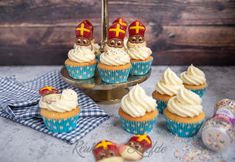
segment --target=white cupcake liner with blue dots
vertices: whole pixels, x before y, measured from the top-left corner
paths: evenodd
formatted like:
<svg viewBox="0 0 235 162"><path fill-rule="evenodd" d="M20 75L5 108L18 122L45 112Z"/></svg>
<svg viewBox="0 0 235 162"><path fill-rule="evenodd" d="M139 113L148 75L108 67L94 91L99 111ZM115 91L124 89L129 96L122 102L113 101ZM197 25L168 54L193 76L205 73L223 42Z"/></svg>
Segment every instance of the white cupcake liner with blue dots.
<svg viewBox="0 0 235 162"><path fill-rule="evenodd" d="M162 100L161 100L154 98L156 99L157 107L156 107L161 114L162 114L164 110L167 106L167 102L166 102Z"/></svg>
<svg viewBox="0 0 235 162"><path fill-rule="evenodd" d="M120 70L106 70L98 67L99 74L102 80L103 81L107 83L121 83L126 82L129 76L130 70L131 68L124 69Z"/></svg>
<svg viewBox="0 0 235 162"><path fill-rule="evenodd" d="M168 129L171 133L180 137L186 137L184 138L191 137L192 137L196 135L200 129L202 125L204 122L204 120L198 121L200 122L192 123L183 123L174 121L166 117L167 123L167 127Z"/></svg>
<svg viewBox="0 0 235 162"><path fill-rule="evenodd" d="M95 73L96 65L97 64L92 64L94 65L86 66L73 66L65 65L66 68L69 74L69 76L75 79L88 79L93 77Z"/></svg>
<svg viewBox="0 0 235 162"><path fill-rule="evenodd" d="M156 115L155 119L146 121L139 122L137 121L133 121L127 120L120 116L120 122L124 130L128 132L128 133L135 134L144 134L152 131L153 128L156 124L157 120L157 116Z"/></svg>
<svg viewBox="0 0 235 162"><path fill-rule="evenodd" d="M75 129L76 128L79 117L80 112L79 114L78 112L78 114L69 118L65 119L49 119L43 116L42 116L44 123L49 130L54 133L66 133L71 131Z"/></svg>
<svg viewBox="0 0 235 162"><path fill-rule="evenodd" d="M201 97L205 94L206 88L202 88L204 89L200 89L194 90L190 89L191 91L195 93Z"/></svg>
<svg viewBox="0 0 235 162"><path fill-rule="evenodd" d="M148 60L150 61L141 62L143 61L137 62L131 62L132 66L130 73L132 75L144 75L148 73L151 68L151 65L153 60Z"/></svg>

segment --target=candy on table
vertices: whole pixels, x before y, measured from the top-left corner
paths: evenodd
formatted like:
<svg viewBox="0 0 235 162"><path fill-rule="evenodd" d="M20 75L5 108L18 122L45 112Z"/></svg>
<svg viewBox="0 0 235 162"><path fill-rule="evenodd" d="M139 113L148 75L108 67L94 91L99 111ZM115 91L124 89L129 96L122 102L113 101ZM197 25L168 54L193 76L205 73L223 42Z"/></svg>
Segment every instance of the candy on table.
<svg viewBox="0 0 235 162"><path fill-rule="evenodd" d="M235 101L234 101L230 99L223 99L216 104L214 117L208 120L205 124L202 130L202 138L203 142L206 146L212 150L217 151L218 151L225 148L230 144L231 144L235 137L234 127L235 111Z"/></svg>
<svg viewBox="0 0 235 162"><path fill-rule="evenodd" d="M130 139L125 145L120 145L119 147L119 151L121 155L125 160L129 160L133 161L142 159L145 151L152 147L152 141L150 137L148 135L144 134L145 135L135 135L132 137Z"/></svg>
<svg viewBox="0 0 235 162"><path fill-rule="evenodd" d="M93 153L95 157L97 162L124 162L124 159L120 156L118 148L116 144L110 141L106 140L101 140L103 141L98 142L95 146L93 150Z"/></svg>

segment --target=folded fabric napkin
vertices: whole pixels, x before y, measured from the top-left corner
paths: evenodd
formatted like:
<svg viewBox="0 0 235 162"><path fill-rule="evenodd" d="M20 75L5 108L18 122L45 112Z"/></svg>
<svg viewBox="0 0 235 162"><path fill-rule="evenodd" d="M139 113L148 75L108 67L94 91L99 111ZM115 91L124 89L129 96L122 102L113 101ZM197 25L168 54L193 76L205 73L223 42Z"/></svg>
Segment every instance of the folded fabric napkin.
<svg viewBox="0 0 235 162"><path fill-rule="evenodd" d="M94 101L83 93L80 89L76 89L72 87L62 80L60 76L59 71L52 71L36 78L32 80L23 82L17 81L15 77L0 77L0 116L14 121L44 133L48 134L72 144L83 137L88 133L105 121L109 118L108 114L103 111ZM42 118L40 117L39 110L38 102L40 98L38 91L41 87L46 86L46 85L53 86L59 89L71 88L76 91L78 95L78 100L81 111L80 118L77 124L77 128L69 133L63 133L59 134L50 132L46 127L43 122Z"/></svg>

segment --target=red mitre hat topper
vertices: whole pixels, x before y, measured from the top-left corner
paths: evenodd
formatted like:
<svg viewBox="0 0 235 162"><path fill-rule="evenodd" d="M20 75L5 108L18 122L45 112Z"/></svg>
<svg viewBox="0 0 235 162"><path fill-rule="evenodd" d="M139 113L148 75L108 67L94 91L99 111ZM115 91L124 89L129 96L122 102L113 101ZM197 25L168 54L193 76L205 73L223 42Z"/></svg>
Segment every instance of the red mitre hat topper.
<svg viewBox="0 0 235 162"><path fill-rule="evenodd" d="M91 25L92 31L92 37L93 39L94 27L93 25L89 20L85 19L87 20L83 20L82 22L88 24L90 27Z"/></svg>
<svg viewBox="0 0 235 162"><path fill-rule="evenodd" d="M87 20L82 21L80 24L79 23L75 30L75 33L77 38L80 37L86 38L90 40L92 39L93 35L93 25Z"/></svg>
<svg viewBox="0 0 235 162"><path fill-rule="evenodd" d="M39 94L42 96L44 96L50 94L54 94L59 93L59 90L54 87L50 86L46 86L44 87L39 90Z"/></svg>
<svg viewBox="0 0 235 162"><path fill-rule="evenodd" d="M129 27L129 36L140 35L143 37L144 37L145 32L146 28L144 24L140 21L138 20L136 20L130 24Z"/></svg>
<svg viewBox="0 0 235 162"><path fill-rule="evenodd" d="M127 22L123 19L124 18L119 17L115 19L112 24L117 23L119 23L122 27L123 25L123 27L125 30L125 32L128 26Z"/></svg>
<svg viewBox="0 0 235 162"><path fill-rule="evenodd" d="M132 137L131 138L129 141L130 143L131 141L139 143L144 149L145 150L146 150L152 147L152 141L150 137L148 135L144 134L142 135L135 135Z"/></svg>
<svg viewBox="0 0 235 162"><path fill-rule="evenodd" d="M95 145L95 146L93 150L93 153L96 155L98 155L103 152L107 150L114 151L112 152L116 154L114 155L119 155L118 147L112 142L107 140L103 140L99 142Z"/></svg>
<svg viewBox="0 0 235 162"><path fill-rule="evenodd" d="M124 39L126 32L124 27L118 23L116 23L112 24L109 28L108 33L108 39L118 38L119 39L124 40Z"/></svg>

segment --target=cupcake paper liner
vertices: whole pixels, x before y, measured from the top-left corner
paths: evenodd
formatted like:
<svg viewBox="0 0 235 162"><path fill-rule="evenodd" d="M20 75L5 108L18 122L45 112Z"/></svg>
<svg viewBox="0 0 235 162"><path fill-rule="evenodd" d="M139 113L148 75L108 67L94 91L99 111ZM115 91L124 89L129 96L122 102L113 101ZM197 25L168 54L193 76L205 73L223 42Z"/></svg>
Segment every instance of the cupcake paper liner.
<svg viewBox="0 0 235 162"><path fill-rule="evenodd" d="M42 116L44 123L48 129L54 133L64 133L69 132L75 129L79 118L79 114L81 113L78 113L78 114L69 118L65 119L49 119L43 116Z"/></svg>
<svg viewBox="0 0 235 162"><path fill-rule="evenodd" d="M167 106L167 102L166 102L162 100L157 99L155 98L157 103L157 107L156 107L161 114L162 114L164 110Z"/></svg>
<svg viewBox="0 0 235 162"><path fill-rule="evenodd" d="M150 70L151 66L153 60L149 60L151 61L141 62L131 62L132 66L130 73L132 75L145 75Z"/></svg>
<svg viewBox="0 0 235 162"><path fill-rule="evenodd" d="M128 133L135 134L144 134L148 132L152 132L150 131L152 130L154 125L155 125L157 121L157 116L155 119L146 121L139 122L137 121L133 121L127 120L120 116L120 122L124 130L128 132Z"/></svg>
<svg viewBox="0 0 235 162"><path fill-rule="evenodd" d="M198 121L200 122L192 123L185 123L177 122L167 118L166 116L167 123L167 127L169 131L175 135L179 136L180 137L192 137L197 134L201 127L204 122L204 120Z"/></svg>
<svg viewBox="0 0 235 162"><path fill-rule="evenodd" d="M202 88L204 89L200 89L194 90L190 89L191 91L195 93L201 97L205 94L206 88Z"/></svg>
<svg viewBox="0 0 235 162"><path fill-rule="evenodd" d="M88 79L93 77L95 73L96 65L97 64L92 64L94 65L86 66L73 66L65 65L66 68L70 76L75 79Z"/></svg>
<svg viewBox="0 0 235 162"><path fill-rule="evenodd" d="M119 83L126 82L128 78L130 71L131 68L129 68L121 70L107 70L100 68L98 68L99 74L102 80L107 83Z"/></svg>

